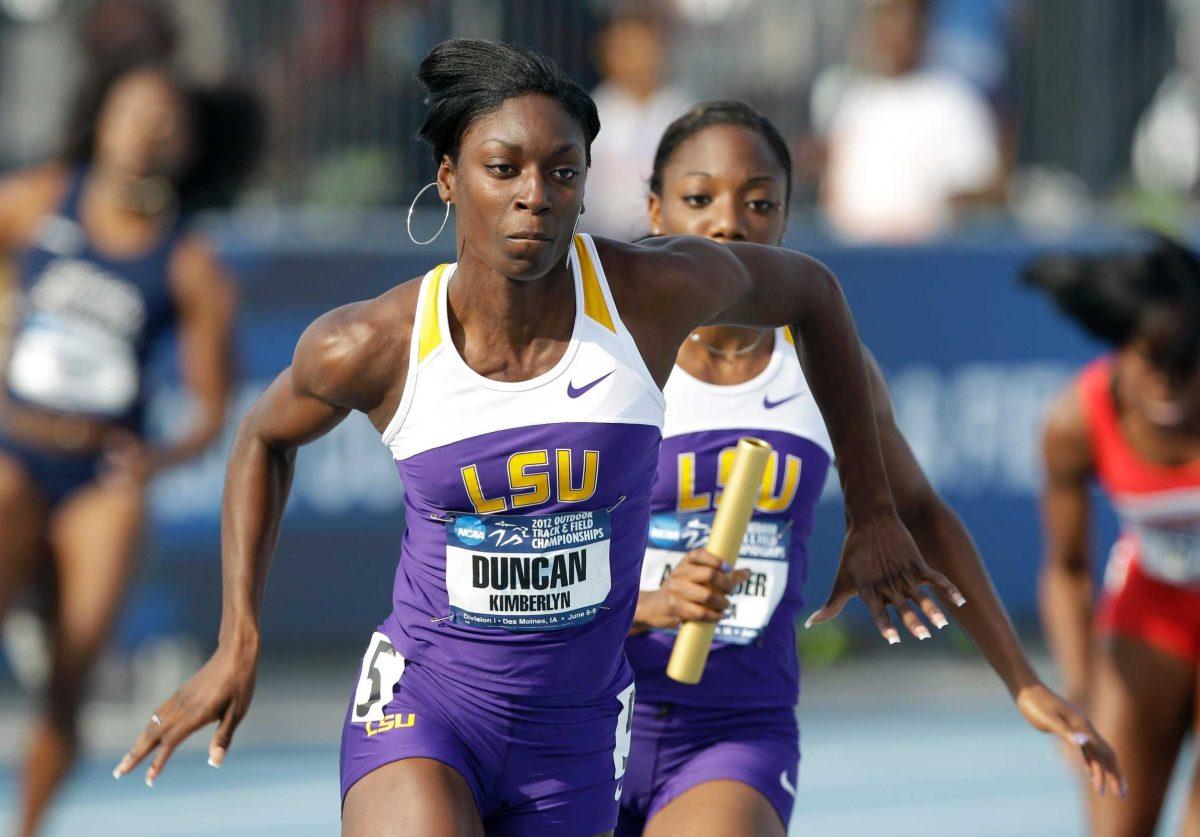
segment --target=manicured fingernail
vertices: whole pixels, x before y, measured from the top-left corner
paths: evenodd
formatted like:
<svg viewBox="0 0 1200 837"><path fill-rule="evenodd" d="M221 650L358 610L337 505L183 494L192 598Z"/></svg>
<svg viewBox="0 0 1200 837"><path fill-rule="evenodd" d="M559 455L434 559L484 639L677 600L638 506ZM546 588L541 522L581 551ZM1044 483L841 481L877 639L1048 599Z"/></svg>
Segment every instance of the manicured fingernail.
<svg viewBox="0 0 1200 837"><path fill-rule="evenodd" d="M898 644L901 642L901 638L899 637L898 633L894 632L890 632L885 636L887 636L887 640L890 645Z"/></svg>
<svg viewBox="0 0 1200 837"><path fill-rule="evenodd" d="M147 775L145 779L145 783L148 788L153 788L154 784L154 779Z"/></svg>
<svg viewBox="0 0 1200 837"><path fill-rule="evenodd" d="M807 629L811 628L814 622L815 615L810 615L804 624L804 628Z"/></svg>
<svg viewBox="0 0 1200 837"><path fill-rule="evenodd" d="M1120 789L1121 795L1123 799L1128 797L1128 785L1126 781L1122 780L1120 784Z"/></svg>
<svg viewBox="0 0 1200 837"><path fill-rule="evenodd" d="M733 571L733 566L726 561L722 561L720 568L722 572L729 573Z"/></svg>
<svg viewBox="0 0 1200 837"><path fill-rule="evenodd" d="M211 767L216 769L220 769L221 765L214 758L210 756L207 760L207 764Z"/></svg>
<svg viewBox="0 0 1200 837"><path fill-rule="evenodd" d="M214 747L209 751L208 765L214 768L220 769L226 755L226 751L218 747Z"/></svg>
<svg viewBox="0 0 1200 837"><path fill-rule="evenodd" d="M125 755L114 768L113 773L114 778L119 779L128 772L131 760L129 756Z"/></svg>
<svg viewBox="0 0 1200 837"><path fill-rule="evenodd" d="M121 772L119 768L113 768L112 775L115 780L120 780L123 774Z"/></svg>
<svg viewBox="0 0 1200 837"><path fill-rule="evenodd" d="M931 620L936 628L940 630L945 628L949 624L947 619L940 613L935 613L931 616Z"/></svg>
<svg viewBox="0 0 1200 837"><path fill-rule="evenodd" d="M1090 743L1090 738L1088 734L1081 732L1076 732L1071 735L1072 741L1078 746L1083 747Z"/></svg>
<svg viewBox="0 0 1200 837"><path fill-rule="evenodd" d="M960 593L955 593L952 599L957 607L961 607L965 605L966 601L964 597Z"/></svg>
<svg viewBox="0 0 1200 837"><path fill-rule="evenodd" d="M919 626L915 633L919 640L926 640L931 638L931 633L927 628L923 626Z"/></svg>

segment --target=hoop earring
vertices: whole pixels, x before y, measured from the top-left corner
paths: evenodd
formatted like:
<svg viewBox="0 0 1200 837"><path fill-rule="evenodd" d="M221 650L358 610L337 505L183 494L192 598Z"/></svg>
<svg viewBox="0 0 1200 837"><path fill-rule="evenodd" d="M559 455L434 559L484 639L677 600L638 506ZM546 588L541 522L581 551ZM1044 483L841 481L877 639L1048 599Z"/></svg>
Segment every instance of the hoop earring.
<svg viewBox="0 0 1200 837"><path fill-rule="evenodd" d="M423 187L418 192L410 204L406 219L406 227L409 238L417 245L428 245L438 238L448 222L449 213L451 205L449 201L445 202L445 215L441 225L431 238L423 241L418 241L412 233L411 222L416 203L424 192L431 187L438 185L436 180Z"/></svg>

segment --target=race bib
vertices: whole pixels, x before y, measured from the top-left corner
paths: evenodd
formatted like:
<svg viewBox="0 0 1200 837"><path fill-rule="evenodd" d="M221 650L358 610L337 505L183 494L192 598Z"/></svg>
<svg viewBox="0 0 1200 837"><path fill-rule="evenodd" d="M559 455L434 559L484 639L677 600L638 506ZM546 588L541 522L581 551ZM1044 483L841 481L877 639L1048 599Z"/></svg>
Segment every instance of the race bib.
<svg viewBox="0 0 1200 837"><path fill-rule="evenodd" d="M461 516L446 524L446 584L452 619L457 624L520 631L545 631L576 627L592 620L611 590L610 565L611 519L605 510L530 516Z"/></svg>
<svg viewBox="0 0 1200 837"><path fill-rule="evenodd" d="M1133 526L1139 548L1139 564L1149 575L1174 584L1192 586L1200 584L1200 522L1185 519L1171 522L1155 521L1144 521Z"/></svg>
<svg viewBox="0 0 1200 837"><path fill-rule="evenodd" d="M737 569L749 569L751 577L735 588L730 596L730 610L716 627L715 639L723 642L742 645L749 644L759 637L770 620L783 596L787 584L791 538L790 522L785 520L758 519L750 521L740 549ZM642 590L657 590L688 551L706 545L711 527L713 512L694 515L658 514L651 517L648 548L644 560L640 586Z"/></svg>
<svg viewBox="0 0 1200 837"><path fill-rule="evenodd" d="M138 362L132 348L127 341L92 325L48 315L34 315L16 338L9 366L9 386L15 394L26 401L64 412L78 412L106 416L119 416L126 412L136 399L140 382Z"/></svg>

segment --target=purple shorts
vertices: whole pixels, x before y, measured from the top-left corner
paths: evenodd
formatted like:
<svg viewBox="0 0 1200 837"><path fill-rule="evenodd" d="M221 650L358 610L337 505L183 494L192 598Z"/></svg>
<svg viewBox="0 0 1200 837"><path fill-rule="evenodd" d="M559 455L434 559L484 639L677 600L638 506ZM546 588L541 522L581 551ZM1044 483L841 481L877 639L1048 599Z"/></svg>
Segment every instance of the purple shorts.
<svg viewBox="0 0 1200 837"><path fill-rule="evenodd" d="M617 837L633 837L641 834L647 822L666 805L691 788L709 781L730 780L745 783L763 795L776 810L786 829L792 815L799 764L799 733L794 707L738 710L690 707L673 704L638 704L634 711L633 740L622 795Z"/></svg>
<svg viewBox="0 0 1200 837"><path fill-rule="evenodd" d="M353 784L375 769L404 758L430 758L446 764L462 775L470 788L486 831L513 837L558 835L586 837L615 828L621 781L628 760L633 680L627 669L606 698L590 700L503 695L479 689L398 656L384 634L376 632L368 648L343 729L340 766L342 802Z"/></svg>

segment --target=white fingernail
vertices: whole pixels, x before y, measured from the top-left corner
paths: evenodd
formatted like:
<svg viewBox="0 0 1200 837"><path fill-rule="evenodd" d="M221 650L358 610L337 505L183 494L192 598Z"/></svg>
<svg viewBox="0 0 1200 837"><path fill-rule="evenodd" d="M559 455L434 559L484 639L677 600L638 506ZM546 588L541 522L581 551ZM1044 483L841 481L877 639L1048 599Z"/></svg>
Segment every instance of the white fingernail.
<svg viewBox="0 0 1200 837"><path fill-rule="evenodd" d="M897 634L893 633L887 635L887 640L890 645L899 644L901 641L900 637Z"/></svg>
<svg viewBox="0 0 1200 837"><path fill-rule="evenodd" d="M966 601L964 597L960 594L956 593L953 598L954 602L957 607L961 607L965 605Z"/></svg>
<svg viewBox="0 0 1200 837"><path fill-rule="evenodd" d="M148 776L145 779L145 783L148 788L153 788L154 784L154 780Z"/></svg>
<svg viewBox="0 0 1200 837"><path fill-rule="evenodd" d="M1071 735L1072 741L1078 746L1082 747L1088 745L1090 742L1090 737L1086 733L1080 732L1076 732Z"/></svg>
<svg viewBox="0 0 1200 837"><path fill-rule="evenodd" d="M931 638L931 634L929 630L923 626L920 626L916 631L917 637L921 640L926 640Z"/></svg>
<svg viewBox="0 0 1200 837"><path fill-rule="evenodd" d="M949 624L947 619L941 613L935 613L930 619L938 630L944 629Z"/></svg>
<svg viewBox="0 0 1200 837"><path fill-rule="evenodd" d="M209 766L220 770L221 765L214 758L210 757L207 760L208 767Z"/></svg>
<svg viewBox="0 0 1200 837"><path fill-rule="evenodd" d="M112 775L114 779L119 780L121 779L123 775L118 766L112 770Z"/></svg>
<svg viewBox="0 0 1200 837"><path fill-rule="evenodd" d="M809 617L804 624L805 629L810 629L814 621L815 615Z"/></svg>

